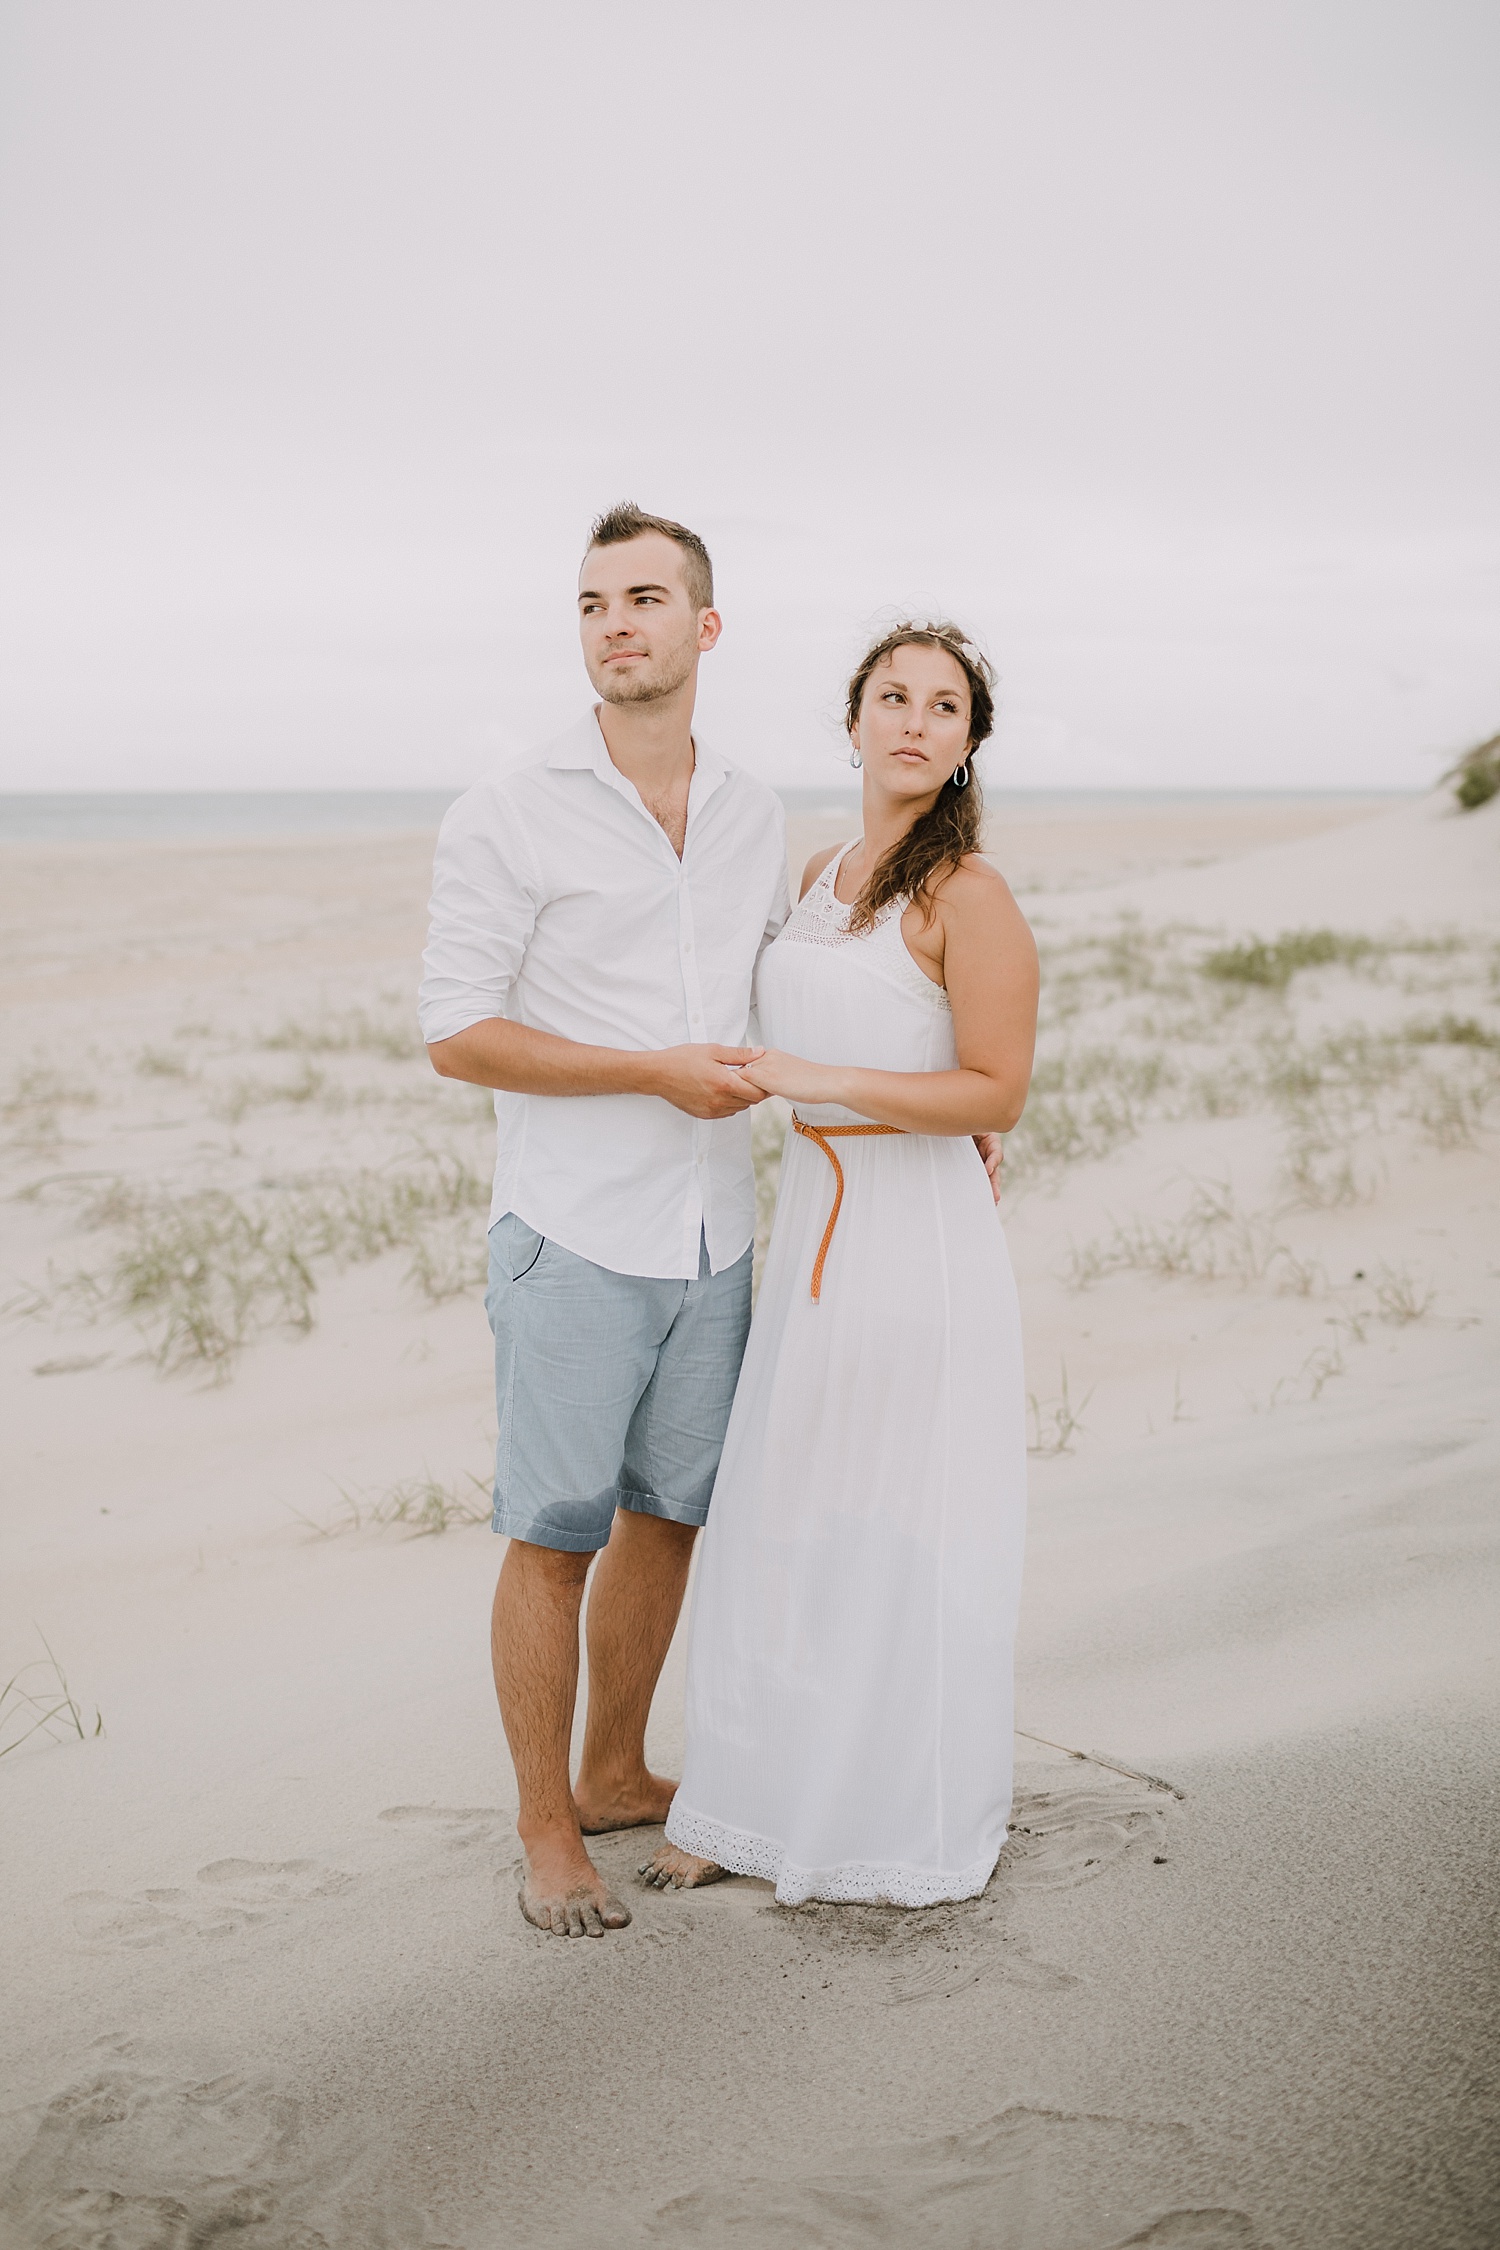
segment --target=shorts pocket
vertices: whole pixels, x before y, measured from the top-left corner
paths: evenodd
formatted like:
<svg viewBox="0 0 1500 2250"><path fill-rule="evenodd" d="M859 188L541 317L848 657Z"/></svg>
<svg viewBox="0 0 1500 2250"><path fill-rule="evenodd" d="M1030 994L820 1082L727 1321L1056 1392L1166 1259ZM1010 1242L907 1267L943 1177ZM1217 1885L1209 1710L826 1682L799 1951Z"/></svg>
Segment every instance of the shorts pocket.
<svg viewBox="0 0 1500 2250"><path fill-rule="evenodd" d="M518 1283L529 1275L536 1266L546 1246L547 1238L529 1227L514 1214L507 1214L497 1227L502 1242L501 1262L507 1277L512 1283Z"/></svg>

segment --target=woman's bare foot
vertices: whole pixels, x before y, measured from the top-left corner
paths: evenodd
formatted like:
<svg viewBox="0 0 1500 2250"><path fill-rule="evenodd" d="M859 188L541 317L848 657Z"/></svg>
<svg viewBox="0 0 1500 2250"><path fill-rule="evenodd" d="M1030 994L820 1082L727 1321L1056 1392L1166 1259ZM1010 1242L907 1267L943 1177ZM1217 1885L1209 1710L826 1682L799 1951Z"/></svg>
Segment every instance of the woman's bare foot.
<svg viewBox="0 0 1500 2250"><path fill-rule="evenodd" d="M628 1783L591 1782L581 1773L573 1794L581 1830L584 1835L595 1835L638 1826L659 1825L666 1819L678 1786L676 1782L653 1774L643 1768L638 1776Z"/></svg>
<svg viewBox="0 0 1500 2250"><path fill-rule="evenodd" d="M524 1918L535 1927L562 1937L601 1937L609 1930L626 1927L632 1919L629 1910L612 1894L575 1835L566 1832L538 1837L526 1848L526 1872L517 1897Z"/></svg>
<svg viewBox="0 0 1500 2250"><path fill-rule="evenodd" d="M660 1889L698 1887L724 1878L730 1871L711 1861L680 1850L665 1843L650 1861L641 1865L638 1872L648 1886Z"/></svg>

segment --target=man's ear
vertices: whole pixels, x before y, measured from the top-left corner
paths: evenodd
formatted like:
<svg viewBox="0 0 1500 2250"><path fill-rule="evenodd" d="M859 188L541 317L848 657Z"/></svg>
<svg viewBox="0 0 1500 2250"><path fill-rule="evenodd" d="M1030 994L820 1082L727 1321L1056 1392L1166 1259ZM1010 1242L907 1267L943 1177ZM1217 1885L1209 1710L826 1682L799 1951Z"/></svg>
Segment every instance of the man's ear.
<svg viewBox="0 0 1500 2250"><path fill-rule="evenodd" d="M699 636L698 647L700 652L705 652L715 647L723 628L722 617L716 609L709 608L699 612Z"/></svg>

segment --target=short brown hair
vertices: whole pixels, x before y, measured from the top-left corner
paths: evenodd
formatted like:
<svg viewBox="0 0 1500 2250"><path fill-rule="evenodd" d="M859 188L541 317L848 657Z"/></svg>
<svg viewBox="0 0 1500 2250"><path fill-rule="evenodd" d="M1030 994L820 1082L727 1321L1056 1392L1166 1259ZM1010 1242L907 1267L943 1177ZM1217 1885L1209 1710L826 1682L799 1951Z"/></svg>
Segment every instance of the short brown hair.
<svg viewBox="0 0 1500 2250"><path fill-rule="evenodd" d="M886 907L899 900L916 902L930 923L936 887L980 845L983 804L982 793L972 761L974 751L993 733L995 670L983 652L951 620L904 621L874 642L849 680L846 698L846 725L851 732L857 723L865 691L876 668L903 646L928 647L946 652L964 672L971 696L970 727L964 763L965 785L959 789L950 777L942 786L936 802L884 854L856 899L848 927L852 933L868 930Z"/></svg>
<svg viewBox="0 0 1500 2250"><path fill-rule="evenodd" d="M642 511L633 501L621 502L600 515L591 527L589 549L622 543L652 533L668 537L683 550L686 589L695 609L712 608L714 599L712 562L702 537L676 521Z"/></svg>

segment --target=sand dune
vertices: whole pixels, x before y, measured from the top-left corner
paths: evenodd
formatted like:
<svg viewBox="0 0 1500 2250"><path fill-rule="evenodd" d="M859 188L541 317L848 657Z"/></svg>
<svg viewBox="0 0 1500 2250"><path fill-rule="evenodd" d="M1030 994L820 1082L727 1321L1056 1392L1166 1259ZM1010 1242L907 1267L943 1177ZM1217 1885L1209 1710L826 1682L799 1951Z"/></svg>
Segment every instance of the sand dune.
<svg viewBox="0 0 1500 2250"><path fill-rule="evenodd" d="M1461 812L1445 790L1340 824L1336 851L1322 835L1300 835L1211 865L1183 866L1134 877L1108 887L1108 904L1154 921L1182 919L1270 936L1291 926L1318 924L1371 932L1404 922L1494 931L1500 927L1500 800L1475 812ZM1102 901L1097 892L1052 903L1055 911L1094 914Z"/></svg>
<svg viewBox="0 0 1500 2250"><path fill-rule="evenodd" d="M1499 805L1459 819L1435 799L1298 827L1250 820L1068 835L1066 822L991 839L1034 907L1048 962L1038 1088L1010 1150L1005 1219L1026 1308L1035 1461L1019 1680L1020 1786L1011 1845L983 1900L930 1913L778 1907L754 1881L680 1898L628 1889L648 1836L604 1838L601 1860L636 1908L632 1928L602 1945L560 1945L516 1915L512 1789L483 1660L496 1543L475 1523L493 1416L478 1272L491 1132L483 1103L430 1077L409 1021L431 839L13 850L5 855L7 1077L0 1093L6 1451L0 1677L31 1667L0 1712L0 1749L45 1708L51 1723L0 1761L8 1937L0 2140L0 2243L22 2250L179 2250L223 2238L259 2250L935 2244L942 2250L1466 2249L1490 2240L1497 2156L1476 2091L1494 2051L1496 1317L1500 1317ZM681 1647L653 1715L654 1755L680 1754ZM71 1723L42 1636L69 1680Z"/></svg>

